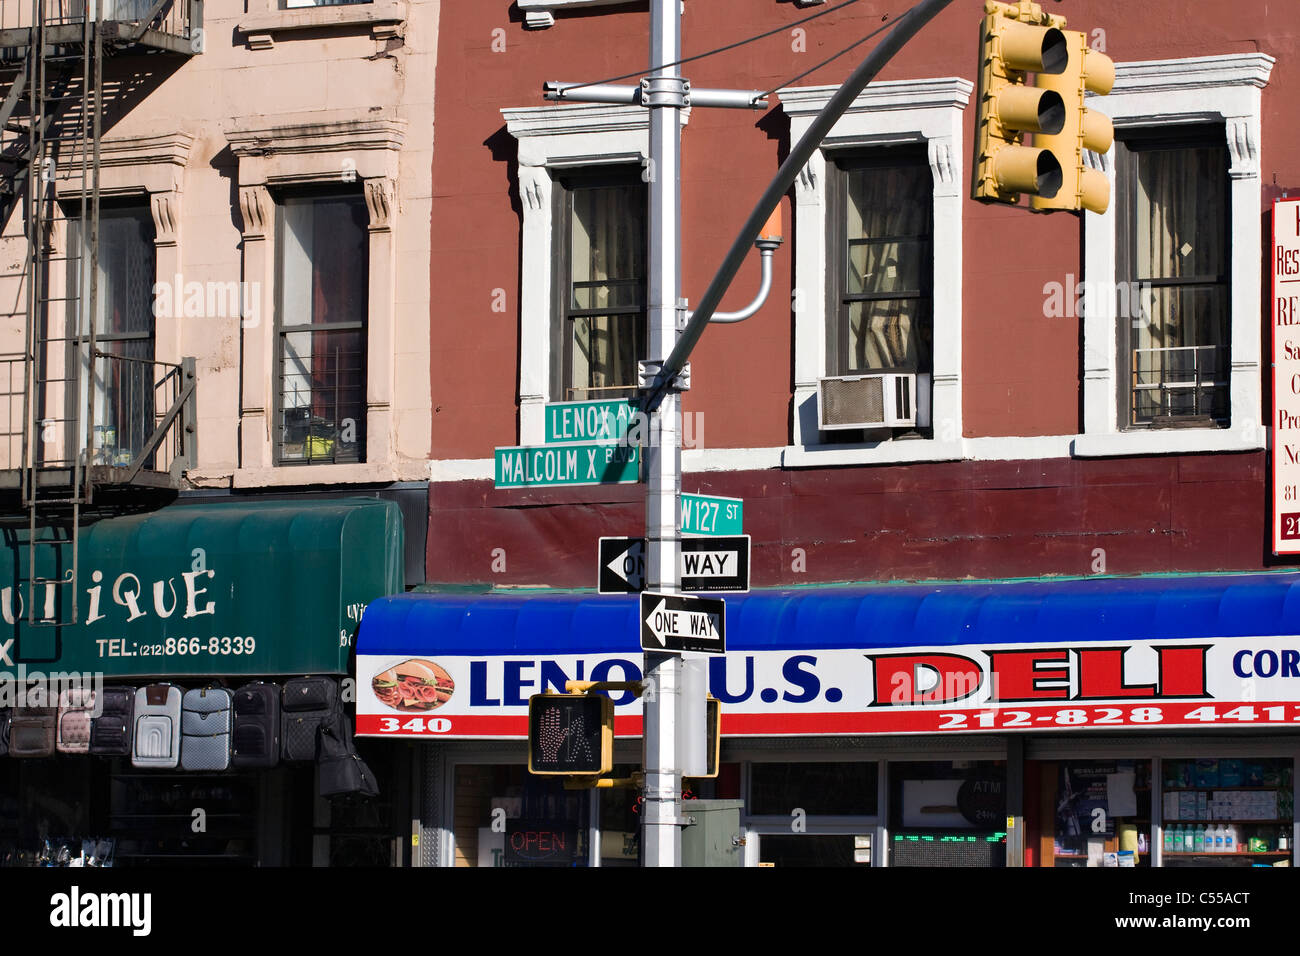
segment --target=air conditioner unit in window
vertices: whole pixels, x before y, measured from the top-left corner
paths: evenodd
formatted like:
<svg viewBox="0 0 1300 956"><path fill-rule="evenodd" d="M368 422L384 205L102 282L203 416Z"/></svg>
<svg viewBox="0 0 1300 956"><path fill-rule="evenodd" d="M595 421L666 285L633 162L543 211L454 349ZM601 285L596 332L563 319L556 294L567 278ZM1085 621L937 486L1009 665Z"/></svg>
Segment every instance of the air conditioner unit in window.
<svg viewBox="0 0 1300 956"><path fill-rule="evenodd" d="M930 376L926 374L904 373L877 373L873 374L820 378L818 392L818 425L821 430L880 428L928 427L930 423Z"/></svg>

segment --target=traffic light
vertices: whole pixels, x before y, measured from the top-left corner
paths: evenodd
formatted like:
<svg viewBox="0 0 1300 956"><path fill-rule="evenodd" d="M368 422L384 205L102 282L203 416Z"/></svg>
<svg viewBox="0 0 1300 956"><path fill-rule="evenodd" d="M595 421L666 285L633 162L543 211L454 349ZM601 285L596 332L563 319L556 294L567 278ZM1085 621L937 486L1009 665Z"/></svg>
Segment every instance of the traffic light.
<svg viewBox="0 0 1300 956"><path fill-rule="evenodd" d="M1039 197L1055 197L1063 182L1063 166L1052 151L1039 147L1037 135L1034 147L1024 146L1024 134L1058 134L1065 128L1067 116L1066 102L1059 91L1028 84L1028 72L1040 78L1065 72L1070 58L1062 18L1044 14L1038 4L1024 1L1013 5L987 0L981 30L981 65L972 195L974 199L1016 204L1021 194Z"/></svg>
<svg viewBox="0 0 1300 956"><path fill-rule="evenodd" d="M1057 158L1063 170L1063 182L1055 196L1031 196L1031 209L1041 211L1086 209L1096 213L1105 213L1109 204L1109 182L1104 173L1086 166L1083 159L1084 149L1103 154L1109 150L1114 140L1113 124L1107 116L1085 108L1085 91L1103 95L1110 92L1115 78L1114 62L1102 53L1089 49L1086 34L1064 30L1070 60L1062 74L1038 76L1038 86L1059 93L1065 104L1065 121L1060 132L1035 135L1035 144L1051 151Z"/></svg>
<svg viewBox="0 0 1300 956"><path fill-rule="evenodd" d="M613 704L610 698L602 694L542 694L529 697L529 772L540 775L601 776L612 771L613 732Z"/></svg>

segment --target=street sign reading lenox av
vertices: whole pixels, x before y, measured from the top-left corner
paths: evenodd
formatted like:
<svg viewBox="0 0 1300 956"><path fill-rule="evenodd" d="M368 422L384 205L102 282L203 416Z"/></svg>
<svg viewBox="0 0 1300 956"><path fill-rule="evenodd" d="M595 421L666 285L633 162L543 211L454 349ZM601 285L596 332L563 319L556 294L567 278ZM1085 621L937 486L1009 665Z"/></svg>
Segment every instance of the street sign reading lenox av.
<svg viewBox="0 0 1300 956"><path fill-rule="evenodd" d="M636 404L626 399L552 403L545 407L545 440L546 444L581 442L620 442L626 439L631 424L637 412Z"/></svg>
<svg viewBox="0 0 1300 956"><path fill-rule="evenodd" d="M638 412L635 404L625 399L549 404L545 411L545 446L495 448L495 488L515 488L627 483L640 481L641 449L638 444L626 444L630 427Z"/></svg>

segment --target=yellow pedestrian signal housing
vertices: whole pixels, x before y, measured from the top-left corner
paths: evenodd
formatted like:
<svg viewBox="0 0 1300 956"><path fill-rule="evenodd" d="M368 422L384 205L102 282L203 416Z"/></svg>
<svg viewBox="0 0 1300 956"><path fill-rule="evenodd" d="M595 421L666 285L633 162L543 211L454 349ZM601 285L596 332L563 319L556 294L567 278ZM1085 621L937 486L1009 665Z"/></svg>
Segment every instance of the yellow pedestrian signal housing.
<svg viewBox="0 0 1300 956"><path fill-rule="evenodd" d="M537 775L600 776L612 772L614 703L604 694L534 694L529 700L529 772Z"/></svg>
<svg viewBox="0 0 1300 956"><path fill-rule="evenodd" d="M1086 209L1096 213L1103 213L1108 209L1110 194L1109 181L1104 173L1088 167L1084 161L1084 150L1105 154L1114 142L1113 124L1109 118L1084 107L1086 91L1103 95L1110 93L1115 77L1115 67L1110 58L1099 52L1089 49L1086 35L1080 32L1064 31L1070 56L1068 65L1063 73L1038 76L1038 86L1059 93L1065 104L1065 122L1060 132L1035 135L1035 144L1051 151L1058 158L1063 170L1063 183L1055 196L1038 195L1031 198L1031 209L1041 211Z"/></svg>
<svg viewBox="0 0 1300 956"><path fill-rule="evenodd" d="M1062 163L1050 150L1024 145L1024 134L1059 134L1066 128L1067 106L1060 91L1029 85L1027 74L1047 75L1063 73L1068 68L1069 54L1063 18L1044 14L1038 4L1024 1L1014 5L987 0L981 31L981 67L972 199L1016 204L1021 194L1055 198L1063 183Z"/></svg>

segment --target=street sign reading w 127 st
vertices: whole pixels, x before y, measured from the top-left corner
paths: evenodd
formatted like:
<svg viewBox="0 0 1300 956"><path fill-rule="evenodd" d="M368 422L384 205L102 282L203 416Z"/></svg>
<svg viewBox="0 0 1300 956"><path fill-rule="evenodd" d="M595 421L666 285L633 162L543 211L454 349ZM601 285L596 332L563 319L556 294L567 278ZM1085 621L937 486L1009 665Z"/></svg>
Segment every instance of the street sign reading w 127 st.
<svg viewBox="0 0 1300 956"><path fill-rule="evenodd" d="M640 599L641 625L641 645L643 650L676 653L725 654L725 600L715 598L702 598L684 595L642 592Z"/></svg>

